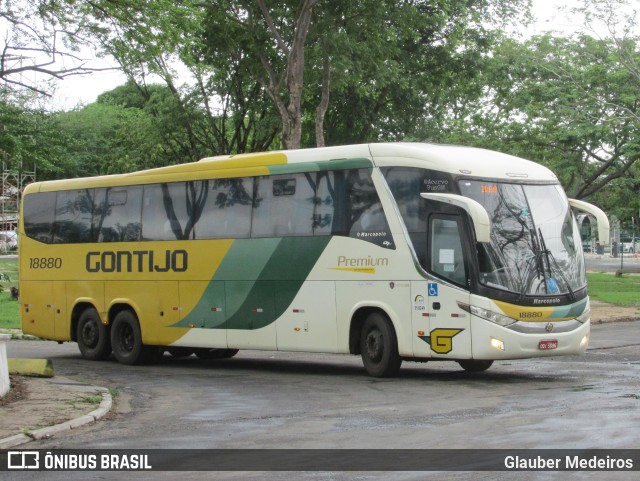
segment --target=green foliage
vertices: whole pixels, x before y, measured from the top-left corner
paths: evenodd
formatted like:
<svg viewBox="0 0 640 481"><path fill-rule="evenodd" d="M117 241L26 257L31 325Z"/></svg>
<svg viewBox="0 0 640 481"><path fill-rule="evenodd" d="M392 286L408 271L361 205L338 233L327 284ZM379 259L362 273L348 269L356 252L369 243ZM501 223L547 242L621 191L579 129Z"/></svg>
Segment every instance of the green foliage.
<svg viewBox="0 0 640 481"><path fill-rule="evenodd" d="M329 68L330 74L330 100L323 128L328 145L377 140L398 140L414 134L421 117L442 117L456 100L470 91L477 91L482 88L474 81L496 37L492 26L497 23L523 20L530 4L509 0L442 0L437 2L377 0L361 0L349 2L327 0L316 4L304 47L304 81L302 100L303 129L301 142L302 146L314 146L317 140L318 107L322 98L321 83ZM207 47L204 60L218 69L231 61L241 63L246 79L257 79L272 90L271 94L285 123L292 117L290 65L302 2L293 0L269 5L268 12L274 23L271 29L263 13L253 2L241 3L225 0L215 0L207 10L203 42Z"/></svg>
<svg viewBox="0 0 640 481"><path fill-rule="evenodd" d="M640 155L640 140L637 135L640 125L637 100L640 95L640 77L628 58L640 59L640 51L634 40L598 39L584 35L572 39L547 36L533 38L522 43L507 38L495 49L481 80L485 93L471 102L451 120L450 128L442 130L441 140L496 149L544 163L557 174L570 197L590 198L614 213L622 203L636 212L640 206L640 197L622 193L638 193L638 159Z"/></svg>
<svg viewBox="0 0 640 481"><path fill-rule="evenodd" d="M61 140L59 131L55 122L49 114L43 109L27 106L28 100L23 102L9 100L9 97L0 97L0 154L7 168L17 171L23 170L32 171L36 166L41 175L46 177L52 173L63 169L64 161L64 152L61 148Z"/></svg>
<svg viewBox="0 0 640 481"><path fill-rule="evenodd" d="M37 164L39 179L121 172L189 161L216 154L266 150L290 145L276 134L300 116L300 146L309 147L323 140L327 145L388 140L426 140L488 147L545 163L556 172L570 196L592 200L628 223L640 210L638 115L640 85L638 37L632 35L638 22L621 7L627 0L584 0L579 10L585 17L585 30L596 21L607 24L610 37L599 39L583 33L573 38L542 36L522 42L504 37L499 27L525 22L529 3L512 0L412 0L397 2L390 0L288 0L281 2L214 0L204 4L196 0L130 0L126 2L65 0L60 2L35 2L41 9L39 15L73 32L70 49L90 38L117 59L130 82L102 95L96 104L71 112L51 113L24 106L31 104L2 97L0 147L13 166ZM175 65L190 73L191 84L178 86ZM314 10L308 25L300 23L304 7ZM303 66L298 76L291 74L301 61ZM150 75L163 85L149 83ZM299 109L293 97L300 95ZM304 32L304 42L295 43Z"/></svg>
<svg viewBox="0 0 640 481"><path fill-rule="evenodd" d="M439 129L447 112L454 108L459 98L478 97L483 89L477 78L484 67L485 59L498 36L490 27L494 22L488 16L490 6L508 8L511 2L406 2L399 6L391 2L358 2L362 11L358 11L351 17L354 23L347 27L344 43L342 63L348 66L347 74L332 93L332 102L328 116L327 138L331 144L383 140L398 140L419 136L420 119L426 119Z"/></svg>
<svg viewBox="0 0 640 481"><path fill-rule="evenodd" d="M68 138L66 162L70 173L74 177L120 173L151 167L166 163L162 161L162 140L154 126L151 118L143 111L139 109L101 103L95 103L76 111L60 113L55 116L61 131L65 133Z"/></svg>

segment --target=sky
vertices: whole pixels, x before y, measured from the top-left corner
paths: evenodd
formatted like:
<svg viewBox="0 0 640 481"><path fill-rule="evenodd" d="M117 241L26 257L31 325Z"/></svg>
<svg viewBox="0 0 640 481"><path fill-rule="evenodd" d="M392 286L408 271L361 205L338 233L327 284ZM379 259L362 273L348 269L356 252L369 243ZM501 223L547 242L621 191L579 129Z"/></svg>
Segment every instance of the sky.
<svg viewBox="0 0 640 481"><path fill-rule="evenodd" d="M56 92L50 102L50 109L55 110L70 110L94 102L101 93L108 91L126 82L126 78L122 73L113 71L94 73L88 76L69 77L58 83ZM545 31L559 31L565 33L573 31L580 26L577 21L573 21L565 14L559 12L559 8L579 3L578 0L533 0L533 15L537 19L527 35L541 34ZM110 66L106 60L95 60L97 66ZM111 66L115 66L115 62L111 62Z"/></svg>

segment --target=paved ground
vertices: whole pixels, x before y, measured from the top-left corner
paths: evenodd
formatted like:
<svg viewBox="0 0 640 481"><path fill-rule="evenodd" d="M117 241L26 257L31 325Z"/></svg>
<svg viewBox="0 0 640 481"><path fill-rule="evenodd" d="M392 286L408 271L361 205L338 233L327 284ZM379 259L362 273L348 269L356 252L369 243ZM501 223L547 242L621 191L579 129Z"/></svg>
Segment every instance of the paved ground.
<svg viewBox="0 0 640 481"><path fill-rule="evenodd" d="M111 406L111 397L109 392L97 386L93 386L62 377L44 378L20 377L12 378L12 390L9 396L0 403L0 450L24 444L33 439L47 438L57 430L66 430L95 421L108 413ZM592 302L592 323L599 323L620 320L640 319L640 308L622 308L598 302ZM20 342L18 339L9 342Z"/></svg>

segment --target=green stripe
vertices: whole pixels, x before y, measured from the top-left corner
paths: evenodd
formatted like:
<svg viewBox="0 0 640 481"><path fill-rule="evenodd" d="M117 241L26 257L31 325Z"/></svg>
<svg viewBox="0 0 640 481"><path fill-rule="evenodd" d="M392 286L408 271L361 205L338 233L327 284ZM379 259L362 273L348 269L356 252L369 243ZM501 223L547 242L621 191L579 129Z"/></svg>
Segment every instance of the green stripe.
<svg viewBox="0 0 640 481"><path fill-rule="evenodd" d="M548 319L565 318L574 318L580 316L584 311L586 307L587 299L585 298L580 301L574 304L563 306L556 307L552 312Z"/></svg>
<svg viewBox="0 0 640 481"><path fill-rule="evenodd" d="M370 159L362 158L354 158L352 159L340 159L315 162L308 162L274 165L268 166L270 174L285 174L296 173L313 172L335 170L344 170L364 168L370 168L374 165Z"/></svg>
<svg viewBox="0 0 640 481"><path fill-rule="evenodd" d="M237 329L258 329L274 322L290 305L330 240L330 235L316 237L291 237L279 239L245 239L235 241L197 305L183 320L173 325L175 327L185 327L192 325L199 327ZM222 312L211 312L211 306L222 306Z"/></svg>

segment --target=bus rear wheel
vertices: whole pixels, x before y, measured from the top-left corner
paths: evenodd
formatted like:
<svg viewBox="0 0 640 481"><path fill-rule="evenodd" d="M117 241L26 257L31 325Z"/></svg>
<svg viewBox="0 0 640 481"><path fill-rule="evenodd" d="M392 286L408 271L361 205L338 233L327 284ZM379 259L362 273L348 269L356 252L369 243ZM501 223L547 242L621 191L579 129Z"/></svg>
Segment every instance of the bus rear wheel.
<svg viewBox="0 0 640 481"><path fill-rule="evenodd" d="M493 360L461 360L457 362L465 371L470 372L481 372L486 370L490 368L493 363Z"/></svg>
<svg viewBox="0 0 640 481"><path fill-rule="evenodd" d="M90 308L83 311L79 318L77 326L76 337L79 349L84 358L90 360L105 360L111 355L111 345L108 327L102 324L99 314L95 309Z"/></svg>
<svg viewBox="0 0 640 481"><path fill-rule="evenodd" d="M402 361L399 355L396 336L390 321L382 314L378 312L374 312L369 314L365 321L361 332L360 345L361 354L364 366L368 374L374 377L392 377L398 374Z"/></svg>
<svg viewBox="0 0 640 481"><path fill-rule="evenodd" d="M115 316L111 329L111 343L114 356L120 363L128 365L139 364L148 361L154 361L158 359L161 352L156 346L145 346L142 342L142 338L140 326L137 317L129 310L123 310Z"/></svg>

